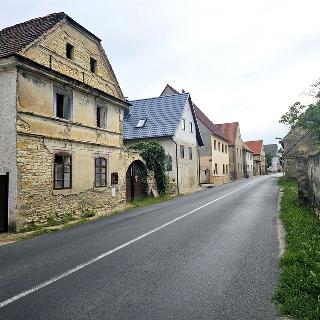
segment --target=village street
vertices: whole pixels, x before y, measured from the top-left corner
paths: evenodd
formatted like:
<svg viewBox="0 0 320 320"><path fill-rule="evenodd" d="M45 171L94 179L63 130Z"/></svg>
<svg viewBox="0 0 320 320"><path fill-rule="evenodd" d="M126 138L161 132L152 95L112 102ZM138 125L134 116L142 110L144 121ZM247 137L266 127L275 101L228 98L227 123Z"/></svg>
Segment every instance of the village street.
<svg viewBox="0 0 320 320"><path fill-rule="evenodd" d="M131 211L38 238L0 247L0 319L192 319L277 319L276 311L271 301L277 278L279 253L276 216L279 189L276 174L242 180L181 197L149 207Z"/></svg>

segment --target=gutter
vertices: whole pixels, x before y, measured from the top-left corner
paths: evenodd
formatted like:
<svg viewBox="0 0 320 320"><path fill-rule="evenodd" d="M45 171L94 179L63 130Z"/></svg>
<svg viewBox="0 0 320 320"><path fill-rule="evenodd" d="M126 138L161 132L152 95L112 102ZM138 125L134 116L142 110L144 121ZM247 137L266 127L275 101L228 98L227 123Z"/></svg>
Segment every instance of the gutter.
<svg viewBox="0 0 320 320"><path fill-rule="evenodd" d="M178 153L177 155L178 150L178 146L176 142L175 142L173 138L171 138L172 142L175 144L176 148L176 173L177 189L177 193L180 194L179 187L179 179L178 181L179 177L178 164Z"/></svg>

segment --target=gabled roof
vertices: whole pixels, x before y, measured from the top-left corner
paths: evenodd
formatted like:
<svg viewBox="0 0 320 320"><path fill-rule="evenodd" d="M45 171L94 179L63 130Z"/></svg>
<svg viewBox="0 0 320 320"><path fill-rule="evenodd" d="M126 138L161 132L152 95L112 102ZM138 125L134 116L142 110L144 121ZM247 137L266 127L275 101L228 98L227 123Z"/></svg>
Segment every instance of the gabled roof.
<svg viewBox="0 0 320 320"><path fill-rule="evenodd" d="M266 154L269 153L273 156L271 157L275 157L277 154L278 149L278 145L276 144L271 144L267 145L264 145L264 150Z"/></svg>
<svg viewBox="0 0 320 320"><path fill-rule="evenodd" d="M211 132L213 134L226 141L227 142L229 142L228 138L222 133L218 125L213 124L211 120L203 113L201 109L194 104L193 105L194 109L198 120L202 122L202 124L208 128Z"/></svg>
<svg viewBox="0 0 320 320"><path fill-rule="evenodd" d="M195 103L193 103L193 106L197 119L203 123L211 132L227 142L229 142L229 141L226 136L225 137L218 126L213 124L211 120L207 117ZM179 94L179 92L171 86L167 84L162 92L160 96L176 94Z"/></svg>
<svg viewBox="0 0 320 320"><path fill-rule="evenodd" d="M235 143L236 136L237 134L237 130L239 126L239 123L237 122L231 122L233 123L229 123L217 124L217 125L221 131L227 138L233 146Z"/></svg>
<svg viewBox="0 0 320 320"><path fill-rule="evenodd" d="M98 41L100 42L100 39L79 24L62 11L58 13L53 13L43 17L39 17L34 19L8 27L0 31L0 58L1 58L17 54L22 50L51 29L61 21L66 20L87 33Z"/></svg>
<svg viewBox="0 0 320 320"><path fill-rule="evenodd" d="M253 154L260 155L263 147L263 140L258 140L254 141L245 141L245 144L249 146L249 147L253 152Z"/></svg>
<svg viewBox="0 0 320 320"><path fill-rule="evenodd" d="M178 94L167 96L162 96L154 98L145 99L130 101L131 105L124 118L124 125L123 136L125 140L129 140L150 138L173 137L180 123L185 106L188 100L190 102L191 110L195 119L196 133L198 144L203 145L201 137L192 106L192 102L189 93L184 93L182 94ZM138 121L143 119L146 119L145 123L143 127L137 128Z"/></svg>
<svg viewBox="0 0 320 320"><path fill-rule="evenodd" d="M244 141L243 144L244 149L252 153L253 153L253 151Z"/></svg>

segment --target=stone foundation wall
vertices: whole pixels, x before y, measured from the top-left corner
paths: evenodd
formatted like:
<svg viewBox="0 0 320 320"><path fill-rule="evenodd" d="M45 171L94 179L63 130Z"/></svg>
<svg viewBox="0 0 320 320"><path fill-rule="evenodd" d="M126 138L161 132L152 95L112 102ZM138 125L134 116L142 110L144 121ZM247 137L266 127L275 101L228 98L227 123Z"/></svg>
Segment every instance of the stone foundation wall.
<svg viewBox="0 0 320 320"><path fill-rule="evenodd" d="M230 181L230 176L228 175L224 175L226 176L210 176L210 183L216 185L221 185L226 183Z"/></svg>
<svg viewBox="0 0 320 320"><path fill-rule="evenodd" d="M67 143L42 139L37 137L18 135L17 140L18 197L17 205L16 220L17 229L32 225L44 225L53 220L63 220L66 216L75 218L79 218L88 210L93 211L97 214L104 214L114 208L118 208L125 205L126 193L125 175L128 167L135 160L142 160L137 152L124 152L121 150L115 150L112 152L107 148L77 143ZM61 150L70 150L72 157L73 189L57 190L53 190L53 154L58 145ZM104 154L109 153L107 173L108 177L107 187L97 188L94 185L94 159L95 155L100 153ZM112 187L110 181L110 173L117 171L120 179L116 189L116 195L112 197Z"/></svg>
<svg viewBox="0 0 320 320"><path fill-rule="evenodd" d="M320 219L320 154L316 154L318 155L309 156L307 165L308 185L308 198L309 204L313 207L316 212L317 215Z"/></svg>

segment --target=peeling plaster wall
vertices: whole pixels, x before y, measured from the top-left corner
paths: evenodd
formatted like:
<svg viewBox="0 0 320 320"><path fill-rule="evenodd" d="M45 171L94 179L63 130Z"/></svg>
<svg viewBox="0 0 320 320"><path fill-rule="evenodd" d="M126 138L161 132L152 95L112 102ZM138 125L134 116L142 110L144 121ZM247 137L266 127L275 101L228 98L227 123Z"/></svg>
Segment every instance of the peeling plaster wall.
<svg viewBox="0 0 320 320"><path fill-rule="evenodd" d="M16 151L16 84L17 74L16 69L12 67L12 68L0 71L0 106L1 110L0 115L0 175L4 175L7 171L9 174L9 197L8 201L9 221L9 227L14 228L15 217L16 213L17 181Z"/></svg>

